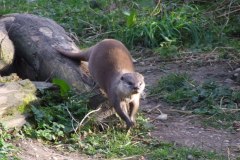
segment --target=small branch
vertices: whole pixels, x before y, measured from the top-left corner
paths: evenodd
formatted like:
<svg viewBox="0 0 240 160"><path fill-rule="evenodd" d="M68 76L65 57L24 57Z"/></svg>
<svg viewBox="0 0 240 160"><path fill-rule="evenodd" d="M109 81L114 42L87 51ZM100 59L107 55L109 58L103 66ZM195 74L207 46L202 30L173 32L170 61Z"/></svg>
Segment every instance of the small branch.
<svg viewBox="0 0 240 160"><path fill-rule="evenodd" d="M232 47L216 47L209 53L211 54L217 50L218 49L235 49Z"/></svg>
<svg viewBox="0 0 240 160"><path fill-rule="evenodd" d="M94 36L90 36L86 39L96 39L98 37L103 35L113 33L118 31L107 31L109 32L105 32L97 34L95 34Z"/></svg>
<svg viewBox="0 0 240 160"><path fill-rule="evenodd" d="M220 105L219 103L221 110L222 108L222 104L224 97L225 96L223 96L220 101Z"/></svg>
<svg viewBox="0 0 240 160"><path fill-rule="evenodd" d="M124 160L135 159L142 159L142 157L143 157L144 160L144 157L142 156L140 155L136 155L132 156L123 158L120 159Z"/></svg>
<svg viewBox="0 0 240 160"><path fill-rule="evenodd" d="M227 147L227 152L228 160L231 160L230 155L231 155L229 147Z"/></svg>
<svg viewBox="0 0 240 160"><path fill-rule="evenodd" d="M235 12L240 11L240 8L236 9L236 10L225 13L219 16L216 17L218 18L231 14Z"/></svg>
<svg viewBox="0 0 240 160"><path fill-rule="evenodd" d="M225 108L221 108L222 110L227 111L233 112L231 111L236 112L240 111L240 109L233 109Z"/></svg>
<svg viewBox="0 0 240 160"><path fill-rule="evenodd" d="M77 129L82 126L83 123L86 118L90 116L89 115L100 110L102 107L101 105L98 109L90 111L89 113L85 115L85 116L78 125L77 128Z"/></svg>
<svg viewBox="0 0 240 160"><path fill-rule="evenodd" d="M74 117L71 113L67 107L66 109L68 113L72 119L72 126L75 133L77 134L77 126L75 129L73 122L74 120L78 125L79 123Z"/></svg>
<svg viewBox="0 0 240 160"><path fill-rule="evenodd" d="M192 111L186 111L174 109L170 109L167 111L174 112L175 112L187 114L192 114Z"/></svg>
<svg viewBox="0 0 240 160"><path fill-rule="evenodd" d="M161 7L160 9L161 5L160 7L161 3L161 0L158 0L157 4L153 11L152 10L151 16L154 16L161 12ZM158 12L157 9L159 8L160 8Z"/></svg>
<svg viewBox="0 0 240 160"><path fill-rule="evenodd" d="M157 109L162 105L158 105L156 106L151 109L147 111L147 113L151 113L153 110Z"/></svg>
<svg viewBox="0 0 240 160"><path fill-rule="evenodd" d="M86 120L85 119L89 117L89 115L100 110L101 109L101 105L98 109L90 111L91 112L87 113L81 121L80 123L77 121L67 107L66 109L68 113L72 119L72 126L75 133L77 134L78 127L79 128L84 124L82 123ZM73 121L75 121L77 123L77 127L74 127Z"/></svg>

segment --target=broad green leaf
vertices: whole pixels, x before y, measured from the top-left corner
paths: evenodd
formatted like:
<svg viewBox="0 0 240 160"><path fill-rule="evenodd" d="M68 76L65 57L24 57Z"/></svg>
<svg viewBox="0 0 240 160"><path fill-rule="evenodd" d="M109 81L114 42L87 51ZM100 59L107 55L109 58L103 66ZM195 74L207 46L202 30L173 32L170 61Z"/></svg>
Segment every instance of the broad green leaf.
<svg viewBox="0 0 240 160"><path fill-rule="evenodd" d="M60 91L62 96L66 95L67 93L67 91L68 93L70 89L71 89L67 82L61 79L55 78L52 80L52 83L60 87Z"/></svg>

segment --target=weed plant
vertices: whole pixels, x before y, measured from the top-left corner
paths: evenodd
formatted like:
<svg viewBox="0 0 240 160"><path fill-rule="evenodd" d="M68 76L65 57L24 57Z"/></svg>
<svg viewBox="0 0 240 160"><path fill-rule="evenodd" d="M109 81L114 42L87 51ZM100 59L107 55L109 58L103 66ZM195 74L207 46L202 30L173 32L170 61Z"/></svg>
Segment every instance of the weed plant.
<svg viewBox="0 0 240 160"><path fill-rule="evenodd" d="M37 106L32 106L31 109L33 116L34 114L35 127L30 125L24 126L24 131L27 135L35 138L39 138L54 142L63 140L73 132L73 128L76 128L78 124L72 119L75 118L80 121L85 115L89 111L88 106L88 96L84 95L85 96L81 96L74 94L69 95L64 97L59 93L48 92L43 95L41 105Z"/></svg>

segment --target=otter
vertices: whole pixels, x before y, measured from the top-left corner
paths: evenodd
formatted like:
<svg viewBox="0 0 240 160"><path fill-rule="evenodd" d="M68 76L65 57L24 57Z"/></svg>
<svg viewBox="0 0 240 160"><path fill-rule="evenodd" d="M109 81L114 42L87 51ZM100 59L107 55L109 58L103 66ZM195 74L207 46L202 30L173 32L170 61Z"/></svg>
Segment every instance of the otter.
<svg viewBox="0 0 240 160"><path fill-rule="evenodd" d="M114 108L116 112L126 123L128 129L132 127L136 123L135 118L137 112L139 107L140 95L143 91L145 87L144 77L140 73L136 72L133 64L132 58L128 50L120 41L112 39L106 39L101 41L95 45L84 51L79 50L78 52L70 52L57 48L55 48L57 51L66 56L71 58L76 59L83 61L88 61L88 65L89 71L94 80L106 94L110 103Z"/></svg>

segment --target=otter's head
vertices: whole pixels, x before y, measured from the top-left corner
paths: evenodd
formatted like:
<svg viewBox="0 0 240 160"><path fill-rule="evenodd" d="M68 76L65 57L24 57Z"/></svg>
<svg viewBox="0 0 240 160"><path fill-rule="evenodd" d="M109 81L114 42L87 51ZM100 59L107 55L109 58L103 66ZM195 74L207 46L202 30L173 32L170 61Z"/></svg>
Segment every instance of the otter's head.
<svg viewBox="0 0 240 160"><path fill-rule="evenodd" d="M141 94L143 91L145 87L144 77L139 73L137 72L133 72L131 73L125 73L121 76L119 86L119 90L122 94L124 96L129 96L135 94Z"/></svg>

